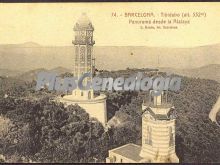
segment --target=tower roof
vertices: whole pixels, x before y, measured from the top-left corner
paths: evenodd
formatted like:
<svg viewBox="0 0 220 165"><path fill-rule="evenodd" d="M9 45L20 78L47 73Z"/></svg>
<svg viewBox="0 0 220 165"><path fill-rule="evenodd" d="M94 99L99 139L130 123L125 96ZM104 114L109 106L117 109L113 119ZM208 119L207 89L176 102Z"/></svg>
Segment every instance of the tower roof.
<svg viewBox="0 0 220 165"><path fill-rule="evenodd" d="M92 24L90 20L86 14L87 13L82 13L82 14L76 23L76 27L75 25L76 28L81 30L84 29L93 29Z"/></svg>

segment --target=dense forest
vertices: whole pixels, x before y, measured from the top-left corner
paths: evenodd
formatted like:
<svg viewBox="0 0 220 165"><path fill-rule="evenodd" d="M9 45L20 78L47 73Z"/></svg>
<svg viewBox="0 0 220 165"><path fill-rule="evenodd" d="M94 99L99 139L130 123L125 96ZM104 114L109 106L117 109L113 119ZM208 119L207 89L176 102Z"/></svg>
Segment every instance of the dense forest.
<svg viewBox="0 0 220 165"><path fill-rule="evenodd" d="M219 125L220 125L220 110L217 114L216 119Z"/></svg>
<svg viewBox="0 0 220 165"><path fill-rule="evenodd" d="M140 144L141 134L141 104L148 94L147 92L138 91L108 91L104 92L107 96L107 104L108 118L110 121L114 118L120 119L121 123L113 126L107 130L94 118L89 118L89 116L82 108L77 105L73 105L66 107L61 103L53 102L52 98L56 97L58 93L46 89L39 91L35 91L36 80L28 81L24 79L5 77L0 77L0 115L0 126L0 155L4 155L5 161L0 156L0 161L13 162L86 162L104 162L108 154L108 150L130 142ZM172 101L177 111L176 130L176 151L180 161L185 163L192 162L198 163L215 162L220 162L220 128L207 117L220 94L220 87L217 82L210 80L182 77L181 91L175 92L169 92L169 96L168 100ZM127 68L126 70L114 71L99 71L99 76L103 77L108 76L114 77L121 76L128 76L138 72L142 72L149 76L155 75L155 70L147 69L131 69ZM165 73L159 72L159 74L165 75Z"/></svg>

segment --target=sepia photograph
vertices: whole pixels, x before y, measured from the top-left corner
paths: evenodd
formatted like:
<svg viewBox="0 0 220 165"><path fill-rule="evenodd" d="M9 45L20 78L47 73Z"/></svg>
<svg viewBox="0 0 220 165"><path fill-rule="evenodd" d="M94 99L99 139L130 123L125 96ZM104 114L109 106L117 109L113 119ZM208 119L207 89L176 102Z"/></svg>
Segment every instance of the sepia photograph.
<svg viewBox="0 0 220 165"><path fill-rule="evenodd" d="M65 3L0 3L0 163L166 163L220 163L220 18L220 2L107 2L75 2Z"/></svg>

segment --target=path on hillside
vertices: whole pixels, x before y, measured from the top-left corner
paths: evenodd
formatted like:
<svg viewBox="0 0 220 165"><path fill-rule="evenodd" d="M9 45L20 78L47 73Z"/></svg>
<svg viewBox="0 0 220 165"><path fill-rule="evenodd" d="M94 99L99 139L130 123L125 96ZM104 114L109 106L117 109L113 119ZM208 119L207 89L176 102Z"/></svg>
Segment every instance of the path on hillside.
<svg viewBox="0 0 220 165"><path fill-rule="evenodd" d="M220 95L217 101L213 107L209 114L209 118L212 119L210 120L217 123L216 120L216 116L218 112L220 109Z"/></svg>

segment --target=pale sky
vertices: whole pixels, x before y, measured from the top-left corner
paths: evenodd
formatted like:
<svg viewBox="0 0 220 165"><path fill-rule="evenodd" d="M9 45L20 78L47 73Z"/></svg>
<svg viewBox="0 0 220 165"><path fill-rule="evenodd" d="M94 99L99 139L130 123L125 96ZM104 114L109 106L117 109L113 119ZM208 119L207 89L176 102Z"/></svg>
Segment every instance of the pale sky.
<svg viewBox="0 0 220 165"><path fill-rule="evenodd" d="M131 3L51 3L11 4L4 4L0 3L0 44L17 44L32 41L47 46L47 45L66 46L71 45L74 34L73 27L78 18L85 11L92 22L95 29L94 36L97 45L112 46L152 46L157 47L161 46L168 47L192 47L220 43L220 3L168 3L136 3ZM132 25L128 24L129 18L121 17L115 18L111 16L112 12L116 12L120 14L127 12L153 12L158 15L162 12L176 12L180 13L185 12L206 12L206 18L191 18L191 24L181 26L176 30L151 30L147 29L141 30L138 25ZM130 18L144 20L149 18Z"/></svg>

